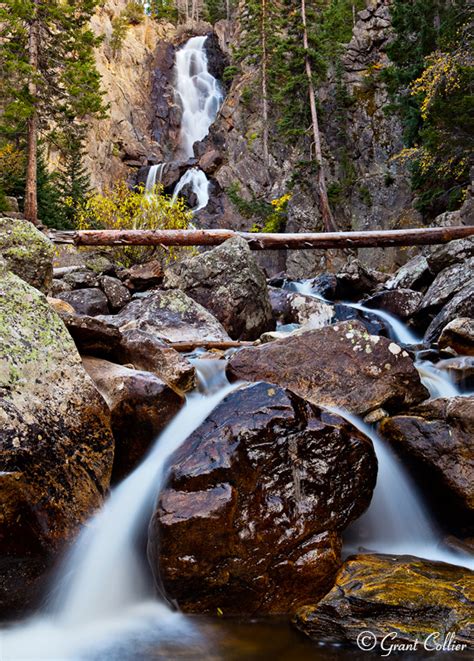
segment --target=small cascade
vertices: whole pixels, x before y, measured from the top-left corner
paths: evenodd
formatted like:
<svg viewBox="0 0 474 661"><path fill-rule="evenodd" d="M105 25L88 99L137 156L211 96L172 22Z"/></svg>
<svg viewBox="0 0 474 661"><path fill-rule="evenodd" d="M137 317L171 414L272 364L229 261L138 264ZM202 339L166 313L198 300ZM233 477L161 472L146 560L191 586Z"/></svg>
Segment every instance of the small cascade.
<svg viewBox="0 0 474 661"><path fill-rule="evenodd" d="M447 372L438 368L428 361L422 360L417 360L415 365L420 375L420 378L423 384L429 391L432 398L443 397L450 397L461 396L461 392L455 385Z"/></svg>
<svg viewBox="0 0 474 661"><path fill-rule="evenodd" d="M402 344L407 345L415 345L420 343L420 339L411 331L407 327L407 326L394 316L384 311L367 307L360 304L352 303L344 303L344 305L360 311L367 314L371 314L383 320L390 328L393 339Z"/></svg>
<svg viewBox="0 0 474 661"><path fill-rule="evenodd" d="M180 614L174 612L154 597L150 572L144 562L140 539L150 518L155 500L166 479L166 466L170 457L228 394L237 388L238 384L230 385L225 376L225 363L221 361L206 361L201 374L198 359L195 363L198 372L199 390L188 396L186 404L156 441L145 460L113 491L103 507L84 527L62 567L45 612L20 626L4 633L2 640L4 653L8 659L34 659L82 658L83 651L103 643L104 636L116 636L131 630L152 627L168 639L192 634L193 626Z"/></svg>
<svg viewBox="0 0 474 661"><path fill-rule="evenodd" d="M209 199L209 182L204 172L196 168L188 169L176 185L173 193L172 202L174 203L183 189L189 185L191 188L197 199L197 205L191 210L195 213L207 206Z"/></svg>
<svg viewBox="0 0 474 661"><path fill-rule="evenodd" d="M182 108L180 143L183 158L194 157L193 144L204 139L216 117L223 98L222 92L218 81L209 73L207 57L205 48L206 36L198 36L190 39L176 54L176 85L175 92Z"/></svg>
<svg viewBox="0 0 474 661"><path fill-rule="evenodd" d="M145 192L149 194L152 192L156 184L162 182L162 178L166 164L162 163L151 166L148 172L145 188Z"/></svg>
<svg viewBox="0 0 474 661"><path fill-rule="evenodd" d="M377 482L371 503L367 511L348 528L345 534L345 547L348 554L364 550L392 554L405 554L474 568L474 559L454 552L442 545L441 536L424 505L416 486L398 458L387 444L381 440L372 428L357 417L344 410L328 407L329 410L344 418L372 440L378 461L378 471Z"/></svg>

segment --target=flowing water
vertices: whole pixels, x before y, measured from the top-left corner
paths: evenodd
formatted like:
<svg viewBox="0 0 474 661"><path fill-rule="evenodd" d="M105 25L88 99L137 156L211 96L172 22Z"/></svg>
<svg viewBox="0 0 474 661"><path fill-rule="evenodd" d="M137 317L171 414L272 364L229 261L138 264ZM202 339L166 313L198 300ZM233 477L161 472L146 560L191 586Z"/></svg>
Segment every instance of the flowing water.
<svg viewBox="0 0 474 661"><path fill-rule="evenodd" d="M153 597L153 582L143 559L140 538L150 518L154 502L166 477L165 469L168 459L226 396L237 388L238 384L230 385L226 379L223 361L205 361L205 367L199 390L188 396L186 404L157 440L147 457L111 494L104 506L84 527L62 567L45 611L30 621L7 632L2 637L4 658L45 659L80 658L91 646L95 648L121 632L128 634L151 626L170 643L176 637L196 635L189 621ZM195 363L199 373L199 361Z"/></svg>
<svg viewBox="0 0 474 661"><path fill-rule="evenodd" d="M205 44L207 37L199 36L190 39L176 54L176 83L175 92L182 109L180 144L183 158L191 158L194 154L193 147L195 142L201 141L207 136L210 126L214 121L223 99L222 91L218 82L209 72Z"/></svg>
<svg viewBox="0 0 474 661"><path fill-rule="evenodd" d="M210 126L215 120L223 99L221 87L216 78L210 74L205 46L206 36L193 37L176 53L175 72L175 94L182 110L179 153L177 157L184 160L194 157L193 147L195 143L202 140L207 136ZM207 206L209 199L209 182L204 172L197 167L193 167L186 171L176 185L173 194L172 201L175 202L179 194L188 186L196 198L197 202L191 212L196 213ZM166 164L159 164L151 167L148 173L145 191L150 192L157 181L161 181L161 175Z"/></svg>

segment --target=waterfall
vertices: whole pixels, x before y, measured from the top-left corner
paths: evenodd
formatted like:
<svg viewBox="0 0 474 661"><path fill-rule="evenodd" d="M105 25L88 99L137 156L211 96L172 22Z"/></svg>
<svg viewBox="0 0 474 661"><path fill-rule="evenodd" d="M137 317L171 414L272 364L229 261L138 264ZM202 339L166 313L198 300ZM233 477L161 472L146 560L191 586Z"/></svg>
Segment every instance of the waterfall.
<svg viewBox="0 0 474 661"><path fill-rule="evenodd" d="M197 205L191 210L195 213L208 205L209 199L209 182L204 172L196 168L191 168L184 174L176 185L173 193L172 202L174 203L181 192L188 184L190 186L197 199Z"/></svg>
<svg viewBox="0 0 474 661"><path fill-rule="evenodd" d="M150 625L167 637L193 635L193 627L184 616L173 612L165 604L154 599L152 587L153 581L142 559L143 555L139 542L152 513L154 502L166 478L165 468L170 457L226 396L237 388L238 384L230 385L225 376L225 363L217 360L205 365L205 375L200 379L200 389L188 396L186 404L160 436L143 462L113 491L101 510L84 527L61 568L46 611L18 627L4 633L2 640L5 659L54 659L75 658L92 645L99 645L103 638Z"/></svg>
<svg viewBox="0 0 474 661"><path fill-rule="evenodd" d="M149 194L152 192L157 182L161 184L163 174L165 169L166 165L165 163L155 165L151 166L148 172L145 188L145 192Z"/></svg>
<svg viewBox="0 0 474 661"><path fill-rule="evenodd" d="M340 408L326 407L331 411L344 418L372 440L378 461L378 473L376 486L369 509L348 528L345 534L345 546L348 553L357 552L362 548L369 551L393 554L405 554L474 568L474 559L451 551L442 546L440 534L426 509L415 484L397 457L388 445L379 438L372 428L357 417Z"/></svg>
<svg viewBox="0 0 474 661"><path fill-rule="evenodd" d="M208 63L205 48L206 36L192 37L177 53L175 69L176 75L176 85L175 92L182 108L182 114L180 138L180 145L184 159L194 156L193 146L195 142L201 141L207 136L210 126L214 121L223 99L222 93L218 81L208 72Z"/></svg>

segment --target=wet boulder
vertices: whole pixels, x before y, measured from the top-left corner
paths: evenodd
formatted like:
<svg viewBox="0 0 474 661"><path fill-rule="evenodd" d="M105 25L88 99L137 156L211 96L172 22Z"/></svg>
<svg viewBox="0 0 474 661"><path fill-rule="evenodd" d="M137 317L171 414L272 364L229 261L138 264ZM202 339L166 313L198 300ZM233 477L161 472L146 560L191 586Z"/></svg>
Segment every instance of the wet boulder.
<svg viewBox="0 0 474 661"><path fill-rule="evenodd" d="M424 255L417 255L410 260L397 271L383 286L387 289L407 288L414 290L421 291L429 285L434 278L434 274L431 269L427 259Z"/></svg>
<svg viewBox="0 0 474 661"><path fill-rule="evenodd" d="M230 341L229 337L222 325L210 312L182 291L178 290L152 290L145 296L134 299L123 308L118 314L109 316L101 316L100 319L123 331L134 329L145 331L154 337L169 342L184 342L193 343L219 341Z"/></svg>
<svg viewBox="0 0 474 661"><path fill-rule="evenodd" d="M22 219L0 218L0 256L4 259L8 269L32 286L46 293L49 291L52 282L53 272L54 245L30 222Z"/></svg>
<svg viewBox="0 0 474 661"><path fill-rule="evenodd" d="M399 289L385 290L381 291L367 299L363 301L364 306L375 309L383 310L401 319L409 319L414 315L420 306L424 296L419 292L409 289L397 288Z"/></svg>
<svg viewBox="0 0 474 661"><path fill-rule="evenodd" d="M457 658L457 653L470 648L474 642L474 630L472 626L472 605L474 601L474 573L462 567L406 556L360 555L349 558L340 570L333 588L319 603L314 602L298 610L294 619L297 628L318 642L351 643L366 651L385 652L391 644L412 644L419 640L417 649L421 651L426 640L429 649L436 649L434 645L465 645L461 647L442 648ZM381 647L383 640L386 648Z"/></svg>
<svg viewBox="0 0 474 661"><path fill-rule="evenodd" d="M150 372L142 371L119 365L98 358L84 357L83 362L84 367L108 405L111 416L111 425L115 440L115 450L113 476L114 481L122 479L134 469L158 435L175 415L184 403L184 398L176 393L170 386Z"/></svg>
<svg viewBox="0 0 474 661"><path fill-rule="evenodd" d="M163 269L161 263L155 260L141 264L133 265L133 266L118 273L120 279L128 289L134 292L139 292L147 290L157 286L161 284L163 279Z"/></svg>
<svg viewBox="0 0 474 661"><path fill-rule="evenodd" d="M84 288L71 291L59 292L56 297L68 303L73 307L77 314L92 316L108 314L109 310L107 298L105 294L98 288Z"/></svg>
<svg viewBox="0 0 474 661"><path fill-rule="evenodd" d="M222 324L232 339L255 340L264 332L275 329L265 275L256 262L246 241L237 236L217 247L175 265L167 270L164 283L166 287L180 289L215 315Z"/></svg>
<svg viewBox="0 0 474 661"><path fill-rule="evenodd" d="M474 318L461 317L455 319L447 324L442 331L438 341L438 348L442 350L461 355L474 356Z"/></svg>
<svg viewBox="0 0 474 661"><path fill-rule="evenodd" d="M301 294L281 289L269 288L270 298L274 317L278 321L284 324L297 324L305 326L308 328L319 328L329 324L334 316L334 308L323 301L314 297Z"/></svg>
<svg viewBox="0 0 474 661"><path fill-rule="evenodd" d="M0 611L13 613L18 609L29 608L37 594L38 580L55 555L77 532L80 526L101 503L109 487L113 458L114 445L107 406L82 366L80 357L62 321L41 293L10 273L0 269L0 451L1 459L0 486L3 508L0 520Z"/></svg>
<svg viewBox="0 0 474 661"><path fill-rule="evenodd" d="M78 269L65 274L61 281L61 282L69 287L69 290L78 289L97 287L98 285L98 277L92 270L86 269Z"/></svg>
<svg viewBox="0 0 474 661"><path fill-rule="evenodd" d="M462 355L442 360L437 363L436 367L446 372L451 381L459 387L463 392L474 392L474 356L468 356Z"/></svg>
<svg viewBox="0 0 474 661"><path fill-rule="evenodd" d="M452 522L456 518L465 526L469 526L474 530L474 396L468 397L440 398L431 400L415 408L407 414L384 419L380 426L380 432L396 449L411 460L420 477L423 472L429 489L435 493L442 502L441 507L448 512Z"/></svg>
<svg viewBox="0 0 474 661"><path fill-rule="evenodd" d="M169 597L187 612L215 612L218 607L226 614L288 613L314 595L321 596L330 588L340 563L341 531L368 507L376 477L376 460L371 442L341 418L312 406L281 388L265 383L247 385L227 396L172 457L168 484L160 496L149 530L149 556L158 581Z"/></svg>
<svg viewBox="0 0 474 661"><path fill-rule="evenodd" d="M278 340L258 347L243 349L229 360L228 374L231 378L252 381L264 380L287 388L316 405L341 407L361 416L379 408L396 411L426 399L429 394L422 385L412 360L406 351L389 339L370 335L360 322L349 321Z"/></svg>

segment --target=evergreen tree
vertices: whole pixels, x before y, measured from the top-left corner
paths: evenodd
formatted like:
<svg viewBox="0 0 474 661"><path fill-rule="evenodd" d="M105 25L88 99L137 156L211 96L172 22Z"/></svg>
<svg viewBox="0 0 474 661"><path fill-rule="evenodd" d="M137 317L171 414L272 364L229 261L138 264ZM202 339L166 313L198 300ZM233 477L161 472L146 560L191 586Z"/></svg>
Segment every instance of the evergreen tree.
<svg viewBox="0 0 474 661"><path fill-rule="evenodd" d="M83 164L84 152L83 141L85 132L78 130L63 137L60 147L62 155L61 165L59 171L55 177L58 191L62 202L63 210L61 215L62 229L74 228L77 213L77 209L83 206L91 191L90 178Z"/></svg>
<svg viewBox="0 0 474 661"><path fill-rule="evenodd" d="M38 140L40 135L46 135L54 124L56 131L68 128L73 120L102 114L104 110L100 88L100 78L95 66L93 50L99 41L89 28L89 21L100 0L84 0L80 3L69 0L4 0L0 6L0 38L2 45L0 60L2 95L2 113L0 131L18 141L26 140L26 171L25 214L33 223L38 221L38 184L37 180Z"/></svg>

